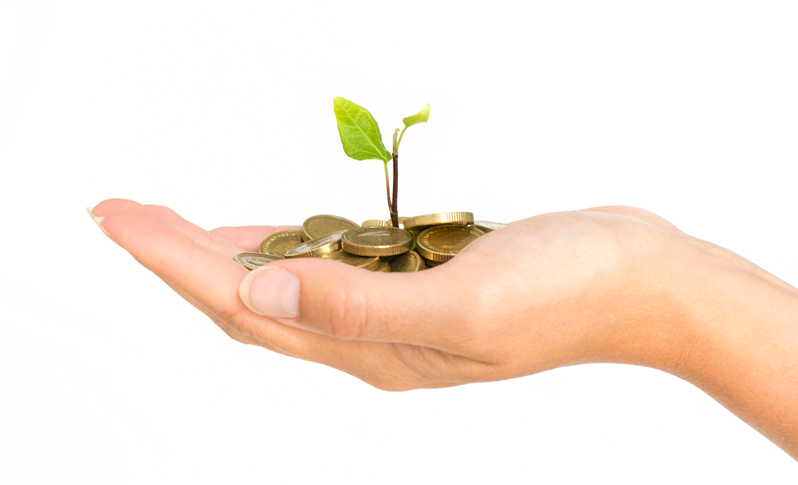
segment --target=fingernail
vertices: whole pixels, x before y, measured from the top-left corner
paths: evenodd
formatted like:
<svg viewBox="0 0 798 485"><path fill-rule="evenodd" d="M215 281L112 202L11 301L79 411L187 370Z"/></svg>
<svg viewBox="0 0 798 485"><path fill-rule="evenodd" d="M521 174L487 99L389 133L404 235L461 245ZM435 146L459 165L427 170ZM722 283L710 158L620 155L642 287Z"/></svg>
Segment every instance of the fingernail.
<svg viewBox="0 0 798 485"><path fill-rule="evenodd" d="M249 273L244 279L240 287L240 296L245 305L254 312L264 316L275 318L297 318L299 314L299 297L300 283L298 277L289 271L282 268L264 266Z"/></svg>
<svg viewBox="0 0 798 485"><path fill-rule="evenodd" d="M104 217L100 217L96 216L93 212L93 207L86 207L87 211L94 221L102 231L104 233L108 236L111 237L110 233L102 226L102 222L104 219Z"/></svg>

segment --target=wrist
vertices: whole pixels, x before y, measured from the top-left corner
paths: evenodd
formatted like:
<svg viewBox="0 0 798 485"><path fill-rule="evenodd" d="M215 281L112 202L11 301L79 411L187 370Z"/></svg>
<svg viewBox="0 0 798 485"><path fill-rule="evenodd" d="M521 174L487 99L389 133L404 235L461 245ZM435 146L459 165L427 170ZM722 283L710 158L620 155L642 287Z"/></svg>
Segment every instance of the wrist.
<svg viewBox="0 0 798 485"><path fill-rule="evenodd" d="M650 359L649 365L681 377L695 385L794 457L798 458L798 383L798 290L730 251L692 238L679 237L681 246L677 257L672 260L672 271L668 279L674 310L668 322L670 332L667 351L661 354L668 358Z"/></svg>

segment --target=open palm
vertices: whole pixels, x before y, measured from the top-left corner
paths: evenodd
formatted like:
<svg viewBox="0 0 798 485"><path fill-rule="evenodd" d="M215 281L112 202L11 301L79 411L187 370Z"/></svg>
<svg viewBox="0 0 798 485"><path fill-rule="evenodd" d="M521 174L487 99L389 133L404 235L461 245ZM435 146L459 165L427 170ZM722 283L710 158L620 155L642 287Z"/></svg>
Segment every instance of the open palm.
<svg viewBox="0 0 798 485"><path fill-rule="evenodd" d="M257 250L261 241L274 232L296 227L222 227L209 232L183 219L169 208L110 198L93 208L93 215L108 236L237 341L257 345L282 354L332 366L382 389L397 390L425 387L440 387L521 376L560 366L584 362L631 360L618 345L618 329L649 325L656 316L645 303L658 284L649 262L652 252L658 251L664 239L686 237L665 220L641 209L610 207L542 215L519 221L476 240L447 264L417 273L378 274L324 259L281 260L249 272L231 258L241 252Z"/></svg>

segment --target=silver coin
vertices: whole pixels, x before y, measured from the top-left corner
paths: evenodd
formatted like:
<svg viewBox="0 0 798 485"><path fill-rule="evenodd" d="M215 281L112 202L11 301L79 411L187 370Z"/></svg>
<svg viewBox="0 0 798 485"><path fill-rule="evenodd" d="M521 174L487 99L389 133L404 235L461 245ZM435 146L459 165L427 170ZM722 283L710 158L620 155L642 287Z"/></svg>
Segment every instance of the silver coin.
<svg viewBox="0 0 798 485"><path fill-rule="evenodd" d="M475 221L471 226L482 230L486 233L498 229L508 226L504 223L493 222L487 221Z"/></svg>
<svg viewBox="0 0 798 485"><path fill-rule="evenodd" d="M240 264L251 270L277 260L282 260L282 257L260 253L246 252L235 255L233 259Z"/></svg>
<svg viewBox="0 0 798 485"><path fill-rule="evenodd" d="M285 252L285 258L319 257L324 254L333 252L341 249L341 236L349 230L340 230L315 239L308 240Z"/></svg>

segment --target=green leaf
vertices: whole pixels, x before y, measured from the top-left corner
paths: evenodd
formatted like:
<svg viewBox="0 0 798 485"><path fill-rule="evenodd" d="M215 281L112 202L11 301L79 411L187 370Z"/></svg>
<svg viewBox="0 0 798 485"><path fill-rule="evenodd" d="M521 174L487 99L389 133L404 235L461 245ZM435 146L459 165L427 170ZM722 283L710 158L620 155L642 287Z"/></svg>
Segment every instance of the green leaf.
<svg viewBox="0 0 798 485"><path fill-rule="evenodd" d="M423 123L428 121L430 112L430 106L428 103L423 109L416 114L402 119L406 128L418 123Z"/></svg>
<svg viewBox="0 0 798 485"><path fill-rule="evenodd" d="M368 110L352 102L337 96L334 100L334 108L339 134L345 153L350 157L357 160L364 160L377 159L386 162L391 160L392 156L384 146L377 122L375 120Z"/></svg>

